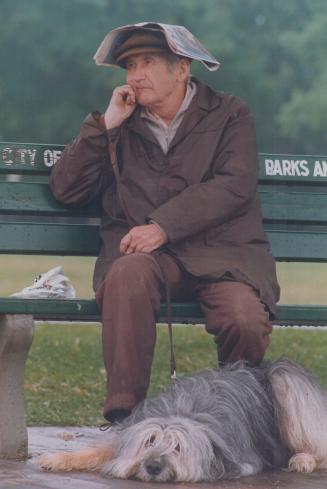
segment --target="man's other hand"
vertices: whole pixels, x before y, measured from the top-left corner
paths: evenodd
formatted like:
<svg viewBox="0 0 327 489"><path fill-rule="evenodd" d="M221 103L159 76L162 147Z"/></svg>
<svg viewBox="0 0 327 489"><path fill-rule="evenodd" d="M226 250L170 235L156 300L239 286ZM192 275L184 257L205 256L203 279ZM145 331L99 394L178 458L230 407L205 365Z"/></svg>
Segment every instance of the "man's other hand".
<svg viewBox="0 0 327 489"><path fill-rule="evenodd" d="M160 229L160 227L154 224L147 224L133 227L123 238L120 243L120 252L122 255L129 254L137 252L141 252L150 253L161 246L167 242L167 237L163 230Z"/></svg>
<svg viewBox="0 0 327 489"><path fill-rule="evenodd" d="M121 125L133 112L137 106L136 101L136 96L134 91L130 85L124 85L115 88L112 95L109 105L105 113L104 118L106 127L108 130Z"/></svg>

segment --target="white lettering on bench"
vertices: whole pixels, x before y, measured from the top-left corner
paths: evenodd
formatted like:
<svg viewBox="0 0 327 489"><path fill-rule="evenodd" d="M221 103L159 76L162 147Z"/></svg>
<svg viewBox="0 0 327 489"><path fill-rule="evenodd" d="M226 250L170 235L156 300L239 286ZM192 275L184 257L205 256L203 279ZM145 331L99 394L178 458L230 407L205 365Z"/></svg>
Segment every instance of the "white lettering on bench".
<svg viewBox="0 0 327 489"><path fill-rule="evenodd" d="M11 157L12 150L10 149L12 148L4 148L2 151L2 158L3 162L7 165L9 165L13 164L13 160L9 157L9 153Z"/></svg>
<svg viewBox="0 0 327 489"><path fill-rule="evenodd" d="M28 164L34 166L35 163L37 150L35 149L13 148L15 149L9 148L3 148L2 153L2 160L5 164L5 165L9 166L13 164L21 164L23 165Z"/></svg>
<svg viewBox="0 0 327 489"><path fill-rule="evenodd" d="M318 176L323 177L327 177L327 163L326 161L322 161L316 160L315 163L313 174L314 177Z"/></svg>
<svg viewBox="0 0 327 489"><path fill-rule="evenodd" d="M57 161L61 156L62 152L61 150L45 150L43 154L43 158L45 166L50 167L52 167Z"/></svg>
<svg viewBox="0 0 327 489"><path fill-rule="evenodd" d="M36 156L37 151L35 148L34 150L29 149L28 148L27 153L28 154L30 158L30 162L34 167Z"/></svg>
<svg viewBox="0 0 327 489"><path fill-rule="evenodd" d="M308 162L305 160L289 160L285 159L281 160L277 159L274 160L270 159L266 159L265 162L266 175L295 176L309 176L310 172L308 166Z"/></svg>

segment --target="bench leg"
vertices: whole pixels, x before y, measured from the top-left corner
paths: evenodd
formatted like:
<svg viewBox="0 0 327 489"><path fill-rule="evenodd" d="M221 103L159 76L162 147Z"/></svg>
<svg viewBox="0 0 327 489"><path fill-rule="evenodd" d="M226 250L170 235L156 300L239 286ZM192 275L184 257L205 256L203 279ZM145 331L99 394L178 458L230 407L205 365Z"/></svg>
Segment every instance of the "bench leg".
<svg viewBox="0 0 327 489"><path fill-rule="evenodd" d="M28 441L24 407L24 371L27 355L32 342L34 330L34 325L33 316L27 315L0 315L0 458L11 459L23 459L27 457L28 453Z"/></svg>

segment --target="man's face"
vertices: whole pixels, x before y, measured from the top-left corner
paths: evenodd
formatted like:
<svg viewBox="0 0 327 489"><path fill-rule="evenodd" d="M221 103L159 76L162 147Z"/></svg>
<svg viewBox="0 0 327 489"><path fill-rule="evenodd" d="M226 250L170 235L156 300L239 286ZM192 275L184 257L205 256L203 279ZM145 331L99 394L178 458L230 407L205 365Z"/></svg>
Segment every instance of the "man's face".
<svg viewBox="0 0 327 489"><path fill-rule="evenodd" d="M137 103L142 106L155 110L155 108L174 98L174 94L181 82L181 75L180 62L169 66L166 60L158 54L140 54L131 56L127 60L125 66L127 72L126 79L127 84L133 88L136 94Z"/></svg>

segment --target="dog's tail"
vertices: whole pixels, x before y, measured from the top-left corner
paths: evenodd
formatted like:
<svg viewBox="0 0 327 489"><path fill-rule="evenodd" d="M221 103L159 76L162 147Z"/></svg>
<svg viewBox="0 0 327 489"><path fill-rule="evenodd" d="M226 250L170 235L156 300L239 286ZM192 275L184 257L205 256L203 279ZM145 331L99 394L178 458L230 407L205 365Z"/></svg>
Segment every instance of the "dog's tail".
<svg viewBox="0 0 327 489"><path fill-rule="evenodd" d="M327 468L327 393L318 383L311 374L307 372L304 368L295 362L283 358L271 364L268 373L268 378L271 386L276 418L282 439L293 455L289 462L289 470L301 472L311 472L317 468Z"/></svg>

